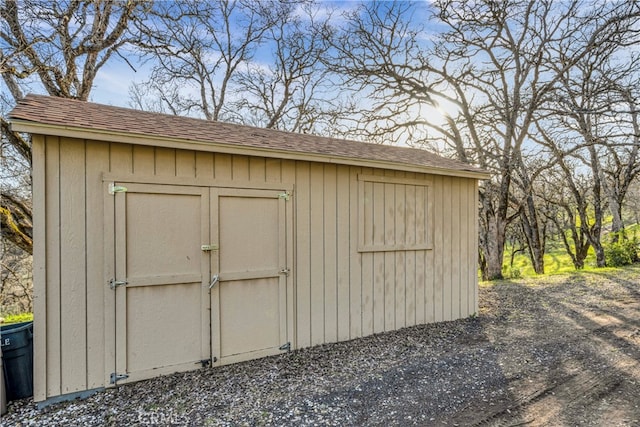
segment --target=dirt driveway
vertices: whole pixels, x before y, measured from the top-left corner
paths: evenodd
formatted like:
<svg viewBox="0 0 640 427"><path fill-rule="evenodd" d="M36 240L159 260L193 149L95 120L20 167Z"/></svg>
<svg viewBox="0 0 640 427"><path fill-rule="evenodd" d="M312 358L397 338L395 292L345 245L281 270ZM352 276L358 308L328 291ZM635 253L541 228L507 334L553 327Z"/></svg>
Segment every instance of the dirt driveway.
<svg viewBox="0 0 640 427"><path fill-rule="evenodd" d="M540 425L565 426L587 425L610 426L640 426L640 265L626 269L481 285L479 317L411 328L343 343L326 345L247 363L168 376L100 393L82 402L66 403L38 411L30 400L12 403L3 425L340 425L529 426Z"/></svg>

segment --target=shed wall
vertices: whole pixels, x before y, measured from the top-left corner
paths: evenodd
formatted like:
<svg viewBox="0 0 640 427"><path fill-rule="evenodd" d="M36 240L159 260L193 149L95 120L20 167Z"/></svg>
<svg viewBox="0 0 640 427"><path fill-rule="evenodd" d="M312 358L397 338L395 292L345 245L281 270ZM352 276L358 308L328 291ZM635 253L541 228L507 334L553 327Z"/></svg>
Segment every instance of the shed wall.
<svg viewBox="0 0 640 427"><path fill-rule="evenodd" d="M105 253L105 236L113 232L105 223L105 173L124 179L176 181L183 185L236 185L242 187L272 183L294 184L292 202L294 206L294 273L295 348L346 340L412 325L465 317L477 311L477 180L349 166L190 151L36 135L33 140L34 160L34 230L35 344L34 397L37 402L63 394L107 386L106 378L114 365L114 351L109 345L114 335L113 294L107 284L111 254ZM406 239L406 225L421 215L425 216L430 241L428 246L406 250L371 250L363 247L359 229L368 214L374 223L372 240ZM407 200L416 197L417 192L429 202L426 209L411 207ZM360 199L365 196L374 198L365 203ZM361 177L381 177L369 181Z"/></svg>

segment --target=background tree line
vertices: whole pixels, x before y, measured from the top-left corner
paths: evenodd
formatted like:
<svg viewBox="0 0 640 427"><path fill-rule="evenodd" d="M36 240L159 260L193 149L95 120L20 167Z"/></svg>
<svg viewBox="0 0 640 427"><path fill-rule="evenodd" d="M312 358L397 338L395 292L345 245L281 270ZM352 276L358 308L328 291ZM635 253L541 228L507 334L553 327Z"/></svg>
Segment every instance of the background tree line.
<svg viewBox="0 0 640 427"><path fill-rule="evenodd" d="M640 122L638 117L640 98L640 4L635 1L577 1L527 0L484 1L438 0L433 3L365 2L340 10L336 4L313 1L125 1L112 0L74 1L4 0L0 5L0 108L2 180L0 206L3 243L3 289L17 289L32 251L30 176L31 153L29 137L11 132L5 117L17 100L29 91L89 101L97 74L113 61L149 71L147 80L130 85L129 107L292 131L395 144L406 143L481 166L494 174L492 179L481 184L479 265L484 279L502 278L505 250L526 252L536 272L544 272L544 255L550 238L561 242L577 269L583 267L589 248L594 248L598 267L606 264L603 230L608 227L621 240L627 223L638 223Z"/></svg>

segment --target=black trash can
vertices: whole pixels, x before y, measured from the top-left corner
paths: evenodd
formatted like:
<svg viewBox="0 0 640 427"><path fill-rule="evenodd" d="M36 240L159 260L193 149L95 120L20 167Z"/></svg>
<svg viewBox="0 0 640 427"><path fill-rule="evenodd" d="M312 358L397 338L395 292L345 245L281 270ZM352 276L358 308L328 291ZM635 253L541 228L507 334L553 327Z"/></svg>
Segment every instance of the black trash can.
<svg viewBox="0 0 640 427"><path fill-rule="evenodd" d="M25 398L33 395L33 322L23 322L0 327L0 341L2 352L4 378L6 389L7 401Z"/></svg>

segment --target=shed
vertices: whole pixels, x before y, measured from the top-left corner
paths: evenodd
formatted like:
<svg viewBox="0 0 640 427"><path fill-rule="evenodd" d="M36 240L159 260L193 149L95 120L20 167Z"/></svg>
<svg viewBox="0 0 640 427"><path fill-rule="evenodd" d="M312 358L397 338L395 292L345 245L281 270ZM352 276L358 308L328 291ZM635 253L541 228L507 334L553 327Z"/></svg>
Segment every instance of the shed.
<svg viewBox="0 0 640 427"><path fill-rule="evenodd" d="M242 361L324 343L343 341L413 325L468 317L478 311L477 262L477 181L488 176L480 169L418 149L364 143L165 115L60 98L29 95L9 114L13 130L32 134L33 150L34 264L34 399L41 403L85 395L103 388L173 372Z"/></svg>

